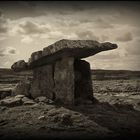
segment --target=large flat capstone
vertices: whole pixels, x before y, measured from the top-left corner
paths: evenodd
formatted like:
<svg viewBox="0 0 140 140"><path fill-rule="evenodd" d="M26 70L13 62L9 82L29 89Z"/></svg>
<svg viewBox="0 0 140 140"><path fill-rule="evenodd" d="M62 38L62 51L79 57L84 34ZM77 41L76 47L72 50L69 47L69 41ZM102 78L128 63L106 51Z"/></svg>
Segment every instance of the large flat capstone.
<svg viewBox="0 0 140 140"><path fill-rule="evenodd" d="M116 49L117 47L117 45L112 43L107 42L103 43L100 43L96 41L92 40L70 40L64 39L59 41L58 41L51 45L48 45L50 46L44 48L43 50L32 53L31 57L30 57L28 62L23 65L23 61L19 61L13 64L11 68L16 71L20 71L24 70L31 69L48 64L51 64L60 59L66 57L74 57L75 59L79 59L88 57L96 54L100 52L109 50Z"/></svg>

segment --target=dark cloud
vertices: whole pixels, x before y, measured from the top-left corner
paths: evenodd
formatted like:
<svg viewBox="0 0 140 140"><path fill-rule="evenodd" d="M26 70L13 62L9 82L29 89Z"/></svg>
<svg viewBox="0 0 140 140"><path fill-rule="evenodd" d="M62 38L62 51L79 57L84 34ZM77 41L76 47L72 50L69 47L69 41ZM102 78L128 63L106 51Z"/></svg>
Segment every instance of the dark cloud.
<svg viewBox="0 0 140 140"><path fill-rule="evenodd" d="M2 12L0 10L0 18L2 16Z"/></svg>
<svg viewBox="0 0 140 140"><path fill-rule="evenodd" d="M11 54L16 54L16 50L12 48L8 50L8 53Z"/></svg>
<svg viewBox="0 0 140 140"><path fill-rule="evenodd" d="M2 57L6 55L2 52L4 51L0 51L0 57Z"/></svg>
<svg viewBox="0 0 140 140"><path fill-rule="evenodd" d="M19 28L18 32L24 34L28 34L26 35L31 34L39 34L46 33L51 30L48 29L50 28L48 28L44 25L40 25L30 21L27 21L21 24L19 24Z"/></svg>
<svg viewBox="0 0 140 140"><path fill-rule="evenodd" d="M116 41L125 42L127 42L133 40L133 38L132 33L128 32L126 33L122 35L122 33L118 38L117 36Z"/></svg>
<svg viewBox="0 0 140 140"><path fill-rule="evenodd" d="M6 18L4 18L4 16L0 10L0 34L5 33L8 31L8 23Z"/></svg>
<svg viewBox="0 0 140 140"><path fill-rule="evenodd" d="M0 49L0 57L3 57L9 55L15 55L17 52L15 48L11 47L8 47L4 48L4 47Z"/></svg>
<svg viewBox="0 0 140 140"><path fill-rule="evenodd" d="M30 2L26 1L0 1L0 10L1 8L3 12L8 18L13 19L17 19L25 17L34 17L39 16L43 14L43 12L40 8L40 10L36 10L36 4L34 4L34 1L28 1Z"/></svg>

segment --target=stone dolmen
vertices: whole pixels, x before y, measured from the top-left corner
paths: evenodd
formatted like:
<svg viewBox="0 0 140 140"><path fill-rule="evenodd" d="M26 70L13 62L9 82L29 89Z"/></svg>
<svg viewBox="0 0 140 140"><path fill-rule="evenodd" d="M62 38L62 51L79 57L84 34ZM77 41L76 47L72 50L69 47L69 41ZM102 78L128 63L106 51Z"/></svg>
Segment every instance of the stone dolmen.
<svg viewBox="0 0 140 140"><path fill-rule="evenodd" d="M47 98L60 103L65 104L72 105L78 103L82 103L86 101L91 101L94 99L93 96L92 81L90 71L90 64L86 61L81 59L98 53L104 51L115 49L116 49L118 45L107 42L103 43L96 42L98 41L88 40L69 40L63 39L49 46L44 48L43 50L32 53L32 54L27 63L23 60L21 60L15 63L11 66L12 69L17 72L27 70L33 70L33 78L30 91L31 93L32 98L35 98L41 96L46 96Z"/></svg>

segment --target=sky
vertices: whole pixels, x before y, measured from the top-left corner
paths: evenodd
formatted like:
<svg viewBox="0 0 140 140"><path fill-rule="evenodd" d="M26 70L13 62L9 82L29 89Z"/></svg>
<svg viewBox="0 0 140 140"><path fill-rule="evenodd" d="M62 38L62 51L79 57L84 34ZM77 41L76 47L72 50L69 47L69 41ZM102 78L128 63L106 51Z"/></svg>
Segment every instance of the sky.
<svg viewBox="0 0 140 140"><path fill-rule="evenodd" d="M115 43L119 46L117 49L99 53L91 57L85 58L90 64L92 69L132 70L140 70L140 6L140 2L136 1L135 2L131 1L118 2L112 1L88 1L90 2L82 1L43 1L4 1L0 1L0 68L10 68L13 63L19 60L23 60L27 61L32 52L41 50L45 47L52 44L61 39L72 39L95 40L101 42L108 42Z"/></svg>

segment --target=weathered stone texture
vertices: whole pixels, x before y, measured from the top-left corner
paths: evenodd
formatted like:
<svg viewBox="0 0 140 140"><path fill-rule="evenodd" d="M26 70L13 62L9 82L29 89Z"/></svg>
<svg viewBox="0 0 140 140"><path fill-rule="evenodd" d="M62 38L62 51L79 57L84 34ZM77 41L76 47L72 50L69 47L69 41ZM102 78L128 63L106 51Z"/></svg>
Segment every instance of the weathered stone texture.
<svg viewBox="0 0 140 140"><path fill-rule="evenodd" d="M54 88L53 73L53 66L51 65L45 65L47 66L40 67L33 70L33 76L34 74L33 78L34 76L33 81L31 87L31 94L33 98L35 98L41 96L45 96L49 98L50 99L54 98L53 97Z"/></svg>
<svg viewBox="0 0 140 140"><path fill-rule="evenodd" d="M16 62L11 66L11 70L12 69L17 72L22 71L27 69L27 64L24 60L20 60Z"/></svg>
<svg viewBox="0 0 140 140"><path fill-rule="evenodd" d="M97 42L99 41L89 40L71 40L63 39L59 41L58 41L51 45L43 49L43 56L44 56L48 55L53 54L61 50L67 50L68 48L68 51L75 50L73 54L74 57L79 57L77 58L81 57L79 58L86 57L92 55L101 51L104 51L114 49L118 47L116 46L118 45L114 44L108 42L102 43Z"/></svg>
<svg viewBox="0 0 140 140"><path fill-rule="evenodd" d="M92 40L70 40L64 39L59 41L58 41L51 45L45 48L44 48L42 52L36 52L32 53L31 58L32 59L28 62L29 66L28 64L29 69L31 69L40 66L53 63L54 62L66 56L69 57L74 57L76 59L84 58L89 56L94 55L102 51L112 50L113 49L117 48L117 46L116 44L108 43L110 42L100 43L99 42ZM36 55L36 60L35 58Z"/></svg>
<svg viewBox="0 0 140 140"><path fill-rule="evenodd" d="M54 73L55 89L55 100L64 104L73 104L74 102L74 58L66 57L56 62L55 67Z"/></svg>
<svg viewBox="0 0 140 140"><path fill-rule="evenodd" d="M32 52L31 58L31 62L37 60L42 57L42 51L38 51L33 53Z"/></svg>
<svg viewBox="0 0 140 140"><path fill-rule="evenodd" d="M87 100L92 101L93 99L93 94L92 83L90 69L90 64L84 60L75 60L74 66L75 72L75 93L74 91L75 95L74 93L75 97L75 101L78 105L78 103L83 103L87 101Z"/></svg>
<svg viewBox="0 0 140 140"><path fill-rule="evenodd" d="M0 101L0 106L5 106L12 107L17 106L22 104L22 102L20 98L10 97L5 99L4 99Z"/></svg>

